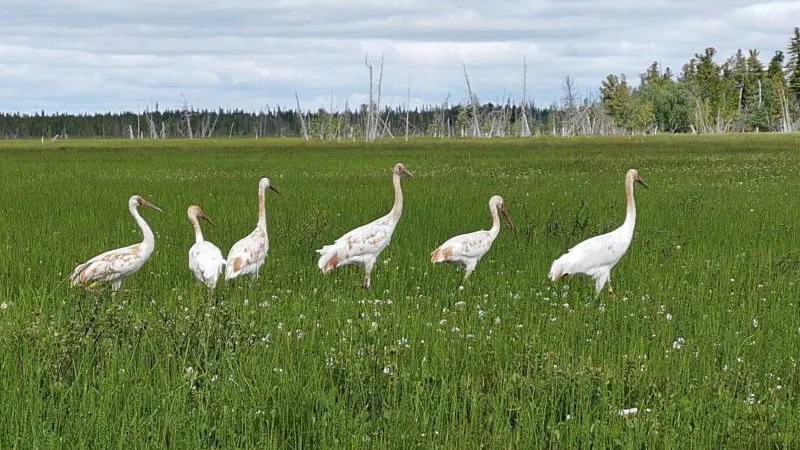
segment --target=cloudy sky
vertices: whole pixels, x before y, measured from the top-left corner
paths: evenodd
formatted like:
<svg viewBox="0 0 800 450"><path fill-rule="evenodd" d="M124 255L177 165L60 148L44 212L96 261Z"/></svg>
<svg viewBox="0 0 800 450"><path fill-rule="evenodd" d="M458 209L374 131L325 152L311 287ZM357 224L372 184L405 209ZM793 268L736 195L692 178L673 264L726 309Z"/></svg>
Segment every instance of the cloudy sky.
<svg viewBox="0 0 800 450"><path fill-rule="evenodd" d="M267 105L293 106L296 90L304 109L331 106L339 108L364 102L368 92L368 73L363 61L367 54L377 68L382 53L384 58L383 102L404 104L410 82L412 105L442 103L449 94L452 103L467 99L462 64L467 66L473 89L482 101L496 101L505 95L519 98L522 94L522 57L528 61L528 97L542 105L561 99L563 77L572 76L583 95L595 90L609 72L624 73L634 79L655 59L677 71L694 53L715 45L722 61L739 48L759 48L766 64L776 49L785 49L800 12L800 1L694 0L483 0L23 0L0 0L0 111L81 112L135 110L159 102L161 109L180 107L183 94L194 107L260 109Z"/></svg>

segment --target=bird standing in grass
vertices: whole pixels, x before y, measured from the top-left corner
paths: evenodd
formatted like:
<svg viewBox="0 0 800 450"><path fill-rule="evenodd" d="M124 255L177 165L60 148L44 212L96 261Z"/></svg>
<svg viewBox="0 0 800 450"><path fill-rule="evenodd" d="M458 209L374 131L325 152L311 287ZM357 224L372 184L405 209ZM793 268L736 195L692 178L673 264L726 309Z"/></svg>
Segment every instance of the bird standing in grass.
<svg viewBox="0 0 800 450"><path fill-rule="evenodd" d="M403 197L401 185L401 176L404 175L413 178L413 174L407 170L402 162L394 165L392 179L395 196L393 206L389 213L369 223L354 229L339 238L332 244L324 246L316 251L321 255L318 261L318 267L324 275L339 267L351 264L357 264L363 266L365 271L363 285L364 289L371 289L371 274L378 256L389 244L396 226L402 214L403 204Z"/></svg>
<svg viewBox="0 0 800 450"><path fill-rule="evenodd" d="M461 263L465 272L462 285L475 269L482 257L488 252L500 232L500 221L499 212L513 231L514 227L509 217L504 199L498 195L493 195L489 201L489 208L492 219L492 227L488 230L481 230L452 237L442 244L431 253L431 262L435 264L445 262Z"/></svg>
<svg viewBox="0 0 800 450"><path fill-rule="evenodd" d="M636 169L631 169L626 173L625 186L627 205L627 212L625 220L621 226L610 232L587 239L571 248L553 262L549 274L550 281L556 281L565 275L582 274L590 276L594 279L596 286L596 296L607 283L609 295L613 297L614 293L611 285L610 274L613 268L627 252L633 237L636 219L636 208L634 198L634 184L638 183L649 188Z"/></svg>
<svg viewBox="0 0 800 450"><path fill-rule="evenodd" d="M190 247L188 255L188 261L189 267L197 280L209 288L210 292L214 290L219 276L226 262L219 248L211 242L205 240L197 218L203 219L214 227L214 222L206 215L200 206L196 205L190 205L187 211L188 218L193 227L195 235L195 243Z"/></svg>
<svg viewBox="0 0 800 450"><path fill-rule="evenodd" d="M128 209L142 232L144 237L142 242L125 247L108 251L94 257L84 263L77 266L70 276L71 286L81 285L92 287L100 283L111 283L113 299L125 279L140 269L150 257L154 249L155 240L153 232L147 223L138 212L138 206L145 206L162 213L162 210L138 195L132 195L128 202Z"/></svg>
<svg viewBox="0 0 800 450"><path fill-rule="evenodd" d="M269 244L266 221L265 198L266 190L269 189L280 195L279 191L272 185L269 178L264 177L259 180L258 193L259 208L256 228L247 236L241 239L232 246L228 253L226 265L225 281L247 274L252 274L254 278L258 278L259 269L263 265L265 257L269 249Z"/></svg>

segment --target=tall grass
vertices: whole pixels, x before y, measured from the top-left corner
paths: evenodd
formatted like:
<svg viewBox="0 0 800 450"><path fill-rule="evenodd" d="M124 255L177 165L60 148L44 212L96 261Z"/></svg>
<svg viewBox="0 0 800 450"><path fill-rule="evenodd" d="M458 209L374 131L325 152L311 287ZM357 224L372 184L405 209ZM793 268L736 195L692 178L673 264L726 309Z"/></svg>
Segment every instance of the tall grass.
<svg viewBox="0 0 800 450"><path fill-rule="evenodd" d="M398 144L305 144L294 140L182 141L0 142L0 448L478 448L586 447L741 448L796 447L800 435L798 359L800 324L797 301L800 272L800 140L797 136L761 136L499 141L416 141ZM197 202L218 224L203 231L224 253L256 224L258 178L266 174L284 195L266 194L270 250L258 280L241 279L219 286L210 302L187 268L187 252L194 239L185 208ZM624 218L624 175L634 166L651 187L637 190L638 221L632 247L611 275L618 298L595 297L592 280L574 276L554 285L545 279L550 263L573 243L618 226ZM381 254L369 293L361 289L362 270L348 267L322 277L317 268L315 249L390 210L392 199L390 170L400 160L416 175L404 181L405 209L390 246ZM161 207L165 213L142 212L156 234L156 253L113 300L69 287L66 278L75 265L102 251L142 239L125 206L135 192ZM457 289L463 274L457 266L431 265L428 253L450 236L490 226L488 199L502 194L518 230L504 229L463 290ZM625 419L617 411L635 407L640 413Z"/></svg>

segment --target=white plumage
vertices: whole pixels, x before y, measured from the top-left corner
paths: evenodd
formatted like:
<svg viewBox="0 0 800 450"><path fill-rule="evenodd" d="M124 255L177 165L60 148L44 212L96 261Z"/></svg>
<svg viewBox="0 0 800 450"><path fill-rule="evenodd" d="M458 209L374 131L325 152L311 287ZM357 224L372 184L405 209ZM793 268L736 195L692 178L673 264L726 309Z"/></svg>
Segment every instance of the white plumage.
<svg viewBox="0 0 800 450"><path fill-rule="evenodd" d="M431 253L431 262L435 264L445 262L461 263L465 269L464 282L469 277L482 257L488 252L500 232L500 221L498 212L502 213L510 228L513 229L513 224L508 215L506 205L503 198L496 194L489 199L489 207L492 218L492 227L488 230L481 230L452 237L442 244Z"/></svg>
<svg viewBox="0 0 800 450"><path fill-rule="evenodd" d="M138 195L132 195L128 202L128 208L130 212L143 234L143 242L105 252L94 257L82 264L78 265L70 275L71 286L83 285L91 287L99 283L106 283L111 285L113 298L125 279L140 269L149 258L154 250L154 234L147 223L138 212L138 206L145 206L163 212L160 208L152 204Z"/></svg>
<svg viewBox="0 0 800 450"><path fill-rule="evenodd" d="M398 163L394 166L392 179L394 188L395 197L393 206L389 213L369 223L352 230L339 238L332 244L324 246L316 251L321 255L318 261L318 267L324 275L339 267L351 264L363 265L365 271L363 285L365 290L371 288L371 273L379 255L389 244L395 228L402 214L403 202L403 196L401 186L401 175L413 177L412 173L408 171L402 163Z"/></svg>
<svg viewBox="0 0 800 450"><path fill-rule="evenodd" d="M647 188L648 186L639 175L637 169L630 169L627 173L625 183L627 206L627 213L624 223L616 229L610 232L590 238L574 246L553 262L549 274L550 280L555 281L565 275L580 274L588 275L594 279L596 287L596 296L601 291L604 285L608 284L609 295L614 295L611 285L610 274L613 267L617 264L627 251L632 240L636 219L636 210L634 198L634 183L638 182Z"/></svg>
<svg viewBox="0 0 800 450"><path fill-rule="evenodd" d="M225 277L225 281L247 274L252 274L254 278L258 277L259 270L263 263L269 249L269 244L266 221L265 200L266 189L270 189L276 193L281 194L271 183L269 178L264 177L259 180L258 192L259 208L257 226L251 233L234 244L228 252Z"/></svg>
<svg viewBox="0 0 800 450"><path fill-rule="evenodd" d="M188 255L189 257L188 261L189 267L197 280L205 285L211 290L215 289L220 274L226 262L219 248L211 242L205 240L197 218L201 218L213 226L213 222L204 212L200 206L196 205L190 205L187 211L188 218L193 227L195 235L195 243L190 247Z"/></svg>

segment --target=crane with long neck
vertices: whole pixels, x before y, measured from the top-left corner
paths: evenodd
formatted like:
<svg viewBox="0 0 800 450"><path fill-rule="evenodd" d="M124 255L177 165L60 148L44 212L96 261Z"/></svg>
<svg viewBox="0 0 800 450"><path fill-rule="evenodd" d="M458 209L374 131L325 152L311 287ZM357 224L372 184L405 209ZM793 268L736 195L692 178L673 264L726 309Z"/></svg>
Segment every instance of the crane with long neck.
<svg viewBox="0 0 800 450"><path fill-rule="evenodd" d="M71 286L83 285L89 287L93 287L98 284L110 284L112 289L112 297L114 297L125 279L140 269L153 253L155 246L155 237L150 227L138 211L139 206L148 207L162 213L161 209L138 195L134 195L129 198L128 205L129 212L134 219L142 233L144 239L136 244L104 252L77 266L70 275Z"/></svg>
<svg viewBox="0 0 800 450"><path fill-rule="evenodd" d="M254 278L258 278L259 271L269 250L269 242L266 219L265 196L267 188L280 195L279 191L273 186L269 178L264 177L259 180L258 193L258 219L255 229L248 235L241 239L232 246L227 255L225 278L227 280L251 273Z"/></svg>
<svg viewBox="0 0 800 450"><path fill-rule="evenodd" d="M211 242L205 240L198 219L203 219L211 225L215 225L211 218L207 216L200 206L196 205L191 205L187 210L187 215L194 231L195 237L195 242L190 248L188 254L188 264L190 269L198 281L203 284L212 292L216 285L220 274L226 262L219 248Z"/></svg>
<svg viewBox="0 0 800 450"><path fill-rule="evenodd" d="M324 246L316 251L320 256L317 265L324 275L339 267L351 264L356 264L364 267L364 276L363 285L364 289L371 289L371 274L379 254L389 245L394 231L402 215L403 207L403 195L401 183L401 176L414 177L412 173L408 171L403 163L396 163L393 168L392 181L394 192L394 202L390 211L385 215L371 222L354 229L339 238L332 244Z"/></svg>
<svg viewBox="0 0 800 450"><path fill-rule="evenodd" d="M634 197L634 186L637 182L647 188L648 186L639 174L637 169L631 169L627 172L625 180L626 214L623 224L613 231L587 239L571 248L552 263L549 275L550 281L556 281L565 275L582 274L592 277L595 282L596 296L607 283L609 295L614 296L610 275L613 268L627 252L632 241L636 222L636 207Z"/></svg>
<svg viewBox="0 0 800 450"><path fill-rule="evenodd" d="M431 254L431 262L435 264L449 262L462 264L464 268L464 276L462 284L467 280L481 259L490 249L500 232L500 214L502 214L509 227L513 230L514 226L508 214L505 201L500 195L493 195L489 201L489 208L492 219L492 224L489 230L481 230L452 237L435 249Z"/></svg>

